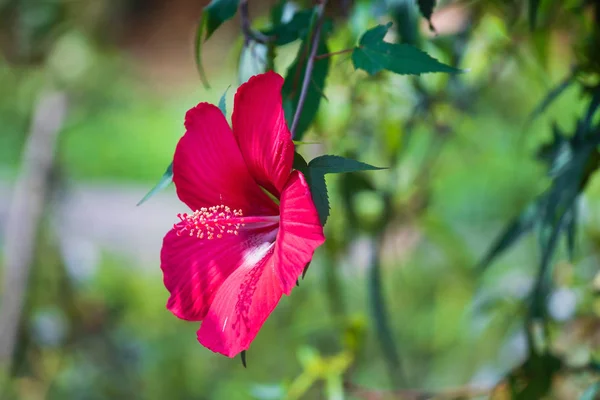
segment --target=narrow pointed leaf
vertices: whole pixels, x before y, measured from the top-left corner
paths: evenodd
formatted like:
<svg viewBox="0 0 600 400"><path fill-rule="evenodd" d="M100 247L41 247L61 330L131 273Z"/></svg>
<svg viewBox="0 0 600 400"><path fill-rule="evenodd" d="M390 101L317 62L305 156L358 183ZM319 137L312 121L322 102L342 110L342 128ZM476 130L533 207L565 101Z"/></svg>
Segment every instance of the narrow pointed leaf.
<svg viewBox="0 0 600 400"><path fill-rule="evenodd" d="M403 75L409 74L418 75L425 73L443 72L446 73L459 73L463 71L447 65L440 62L426 53L413 46L406 44L395 44L386 42L383 40L392 23L385 25L380 25L367 31L361 38L359 42L359 46L354 48L352 55L353 66L357 69L361 69L372 75L384 70L388 70L395 73Z"/></svg>
<svg viewBox="0 0 600 400"><path fill-rule="evenodd" d="M219 109L220 109L224 116L227 116L226 105L226 96L229 89L229 87L228 87L223 94L220 99L218 105Z"/></svg>
<svg viewBox="0 0 600 400"><path fill-rule="evenodd" d="M173 174L173 164L171 163L167 168L161 179L158 184L147 193L140 201L137 205L138 207L144 203L157 193L165 188L172 182Z"/></svg>
<svg viewBox="0 0 600 400"><path fill-rule="evenodd" d="M333 173L343 173L373 170L380 170L385 168L377 167L351 159L339 156L331 155L325 155L314 158L307 166L313 171L317 171L322 174Z"/></svg>
<svg viewBox="0 0 600 400"><path fill-rule="evenodd" d="M524 211L507 226L498 238L495 243L485 256L479 265L479 268L487 268L499 255L505 251L515 243L525 234L532 230L539 215L539 206L536 202L527 207Z"/></svg>
<svg viewBox="0 0 600 400"><path fill-rule="evenodd" d="M547 109L571 84L575 82L575 73L572 73L568 76L555 87L549 91L541 102L535 108L528 118L528 123L534 120L544 113Z"/></svg>
<svg viewBox="0 0 600 400"><path fill-rule="evenodd" d="M247 368L246 357L246 350L244 350L240 353L241 359L241 361L244 368Z"/></svg>
<svg viewBox="0 0 600 400"><path fill-rule="evenodd" d="M330 214L330 208L328 194L324 174L309 168L309 176L308 181L311 191L311 195L319 216L322 225L324 226Z"/></svg>

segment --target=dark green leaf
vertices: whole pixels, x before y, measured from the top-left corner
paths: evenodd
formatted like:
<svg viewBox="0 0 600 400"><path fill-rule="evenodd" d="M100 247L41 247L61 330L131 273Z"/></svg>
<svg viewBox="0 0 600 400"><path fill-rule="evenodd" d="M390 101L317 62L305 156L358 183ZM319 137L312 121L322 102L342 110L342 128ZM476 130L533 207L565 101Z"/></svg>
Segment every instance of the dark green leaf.
<svg viewBox="0 0 600 400"><path fill-rule="evenodd" d="M201 56L202 44L211 37L215 30L224 22L232 18L235 14L238 8L239 0L213 0L203 9L201 17L196 30L195 43L195 57L198 70L202 81L205 87L210 88L202 64Z"/></svg>
<svg viewBox="0 0 600 400"><path fill-rule="evenodd" d="M308 182L311 189L311 193L313 201L318 212L322 226L326 224L327 219L330 214L330 210L328 194L326 185L325 180L324 174L319 174L318 171L313 171L309 170Z"/></svg>
<svg viewBox="0 0 600 400"><path fill-rule="evenodd" d="M285 23L278 24L270 29L262 31L265 35L275 38L274 43L279 46L283 46L301 38L305 37L308 32L313 14L313 10L302 10L295 13L291 20Z"/></svg>
<svg viewBox="0 0 600 400"><path fill-rule="evenodd" d="M415 47L407 44L394 44L386 42L383 40L392 23L385 25L380 25L367 31L361 38L359 42L359 46L354 48L352 55L353 64L356 69L361 69L367 72L368 74L373 75L385 69L398 74L408 74L419 75L423 73L443 72L448 73L459 73L463 71L449 66L442 63Z"/></svg>
<svg viewBox="0 0 600 400"><path fill-rule="evenodd" d="M218 106L224 116L227 116L226 107L226 96L229 89L229 87L228 87L220 98Z"/></svg>
<svg viewBox="0 0 600 400"><path fill-rule="evenodd" d="M303 80L305 74L311 39L312 35L307 35L299 49L295 60L286 73L285 80L282 90L283 106L288 124L292 123L298 104ZM301 115L296 130L294 140L300 140L315 118L322 98L330 62L327 57L315 61L310 82ZM326 41L328 29L323 25L321 38L318 45L317 54L324 54L329 52Z"/></svg>
<svg viewBox="0 0 600 400"><path fill-rule="evenodd" d="M241 359L241 361L244 368L247 368L246 357L246 350L244 350L240 353Z"/></svg>
<svg viewBox="0 0 600 400"><path fill-rule="evenodd" d="M173 162L167 168L161 179L158 184L145 195L140 201L137 205L138 207L144 203L153 196L168 186L172 182L173 172Z"/></svg>
<svg viewBox="0 0 600 400"><path fill-rule="evenodd" d="M351 159L339 156L331 155L325 155L314 158L308 165L308 166L311 171L317 171L322 174L333 173L343 173L373 170L380 170L385 168L377 167Z"/></svg>
<svg viewBox="0 0 600 400"><path fill-rule="evenodd" d="M434 0L417 0L420 12L424 17L424 18L428 20L430 29L433 31L435 31L431 21L431 18L436 1Z"/></svg>
<svg viewBox="0 0 600 400"><path fill-rule="evenodd" d="M308 173L308 165L304 158L299 153L295 152L294 155L293 168L300 171L301 172L305 175L309 174Z"/></svg>
<svg viewBox="0 0 600 400"><path fill-rule="evenodd" d="M479 264L479 268L485 268L491 264L501 253L505 251L511 246L523 235L532 230L539 215L539 206L537 203L533 203L528 207L504 229L504 230L490 250Z"/></svg>
<svg viewBox="0 0 600 400"><path fill-rule="evenodd" d="M587 388L580 398L580 400L593 400L597 399L600 394L600 381L593 384Z"/></svg>
<svg viewBox="0 0 600 400"><path fill-rule="evenodd" d="M413 0L397 0L388 2L389 11L395 22L395 27L399 36L399 42L412 45L416 45L419 39L419 24L420 20Z"/></svg>
<svg viewBox="0 0 600 400"><path fill-rule="evenodd" d="M537 15L540 3L540 0L529 0L528 8L528 12L529 26L532 31L535 29L537 19Z"/></svg>
<svg viewBox="0 0 600 400"><path fill-rule="evenodd" d="M569 260L572 262L574 259L575 247L577 228L577 206L576 202L572 205L566 218L566 229L567 249Z"/></svg>

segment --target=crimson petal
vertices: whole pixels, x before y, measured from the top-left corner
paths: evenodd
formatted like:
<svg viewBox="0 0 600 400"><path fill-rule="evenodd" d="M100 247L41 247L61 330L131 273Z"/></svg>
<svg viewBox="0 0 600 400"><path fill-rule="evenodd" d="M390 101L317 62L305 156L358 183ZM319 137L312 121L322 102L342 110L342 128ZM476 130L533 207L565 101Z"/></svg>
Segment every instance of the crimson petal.
<svg viewBox="0 0 600 400"><path fill-rule="evenodd" d="M231 131L224 116L216 106L206 103L201 103L186 113L185 124L186 132L177 145L173 163L173 178L179 198L193 210L224 204L234 209L241 209L245 215L274 215L278 213L277 207L259 187L250 175Z"/></svg>
<svg viewBox="0 0 600 400"><path fill-rule="evenodd" d="M200 343L214 352L220 353L229 357L233 357L242 351L247 350L260 329L281 298L282 292L273 264L273 246L271 245L258 251L264 255L261 260L251 262L237 269L223 284L217 293L213 302L197 334Z"/></svg>
<svg viewBox="0 0 600 400"><path fill-rule="evenodd" d="M248 82L239 87L234 99L234 109L232 117L232 123L233 131L245 162L256 182L278 198L291 172L294 155L294 148L291 135L288 129L282 105L281 90L284 79L273 71L251 77Z"/></svg>
<svg viewBox="0 0 600 400"><path fill-rule="evenodd" d="M291 176L283 191L280 204L280 225L274 255L274 263L284 294L289 295L306 265L312 258L315 249L325 241L322 226L307 183L302 173L298 171L294 171Z"/></svg>

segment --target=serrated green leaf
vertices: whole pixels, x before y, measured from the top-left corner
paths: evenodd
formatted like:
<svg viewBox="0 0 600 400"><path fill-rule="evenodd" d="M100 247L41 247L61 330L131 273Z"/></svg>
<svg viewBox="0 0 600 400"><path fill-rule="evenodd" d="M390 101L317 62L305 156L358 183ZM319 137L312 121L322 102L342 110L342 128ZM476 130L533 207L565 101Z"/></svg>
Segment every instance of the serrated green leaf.
<svg viewBox="0 0 600 400"><path fill-rule="evenodd" d="M306 69L307 60L310 49L312 34L307 34L302 44L299 49L295 60L286 73L285 80L282 90L282 98L284 111L288 125L291 125L295 115L300 97L302 85ZM316 116L322 98L325 85L325 81L329 70L330 61L327 57L315 61L314 64L312 74L301 115L300 115L294 138L296 140L300 140L311 124ZM318 45L317 54L325 54L329 52L326 42L326 38L329 27L323 26L320 40ZM313 12L313 20L315 19L316 11L317 6ZM309 31L313 31L314 20Z"/></svg>
<svg viewBox="0 0 600 400"><path fill-rule="evenodd" d="M305 176L308 172L308 165L303 156L296 152L294 154L293 168L302 172Z"/></svg>
<svg viewBox="0 0 600 400"><path fill-rule="evenodd" d="M201 55L203 42L209 39L217 28L224 22L232 18L235 14L239 5L239 0L212 0L203 10L196 30L195 43L195 56L196 64L202 81L206 89L210 87L204 70L202 64Z"/></svg>
<svg viewBox="0 0 600 400"><path fill-rule="evenodd" d="M302 10L297 12L296 12L290 21L283 23L279 23L270 29L262 31L262 33L273 38L276 45L281 46L288 44L306 36L308 32L314 10Z"/></svg>
<svg viewBox="0 0 600 400"><path fill-rule="evenodd" d="M220 99L218 105L219 109L220 109L224 116L227 116L226 107L226 96L228 91L230 87L228 87L223 94Z"/></svg>
<svg viewBox="0 0 600 400"><path fill-rule="evenodd" d="M309 169L323 174L332 173L343 173L373 170L380 170L385 168L377 167L351 159L334 155L325 155L314 158L308 165Z"/></svg>
<svg viewBox="0 0 600 400"><path fill-rule="evenodd" d="M597 399L600 394L600 381L593 384L587 388L580 398L580 400L593 400Z"/></svg>
<svg viewBox="0 0 600 400"><path fill-rule="evenodd" d="M417 0L418 5L421 13L425 19L429 22L429 26L432 31L435 31L431 21L431 17L436 4L436 0Z"/></svg>
<svg viewBox="0 0 600 400"><path fill-rule="evenodd" d="M408 74L417 75L424 73L442 72L447 73L460 73L462 71L442 63L415 47L407 44L394 44L386 42L383 40L392 23L385 25L380 25L371 29L364 33L359 42L359 46L354 48L352 55L352 59L355 69L361 69L367 72L368 74L373 75L385 69L395 73L404 75Z"/></svg>
<svg viewBox="0 0 600 400"><path fill-rule="evenodd" d="M330 214L330 210L328 194L324 174L320 173L316 171L309 169L308 181L311 191L311 195L319 216L322 225L324 226Z"/></svg>
<svg viewBox="0 0 600 400"><path fill-rule="evenodd" d="M168 186L172 182L173 174L173 162L167 168L161 179L157 185L153 188L138 202L137 206L141 205L151 198L153 196Z"/></svg>

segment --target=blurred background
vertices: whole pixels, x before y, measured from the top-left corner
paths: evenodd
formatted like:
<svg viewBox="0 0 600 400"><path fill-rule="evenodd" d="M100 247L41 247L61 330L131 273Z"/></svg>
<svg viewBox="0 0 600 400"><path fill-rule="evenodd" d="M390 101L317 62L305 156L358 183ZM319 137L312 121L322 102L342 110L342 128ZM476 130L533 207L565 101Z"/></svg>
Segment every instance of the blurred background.
<svg viewBox="0 0 600 400"><path fill-rule="evenodd" d="M327 6L335 27L328 44L332 51L352 47L365 29L390 20L396 24L386 40L413 43L439 59L470 72L453 76L429 74L418 78L382 73L373 78L354 70L348 54L333 57L321 107L313 125L298 148L307 159L324 153L346 155L390 170L328 177L332 214L326 226L327 243L317 251L305 280L277 306L247 353L247 364L214 354L196 343L197 324L178 320L165 309L168 294L162 283L159 258L162 237L185 209L171 186L138 208L136 204L161 177L183 132L184 112L201 101L216 103L227 88L228 112L238 83L265 67L244 44L237 17L225 23L202 47L202 59L212 88L203 88L195 64L194 39L204 0L0 0L0 222L2 305L23 298L18 314L2 315L0 331L15 324L17 335L0 356L8 377L0 382L0 399L344 399L428 398L428 393L444 393L442 398L509 398L522 365L530 359L532 341L524 327L528 296L535 283L540 255L535 234L525 235L485 269L476 268L505 226L550 185L546 164L537 156L539 147L552 141L553 131L572 132L589 103L584 88L598 83L597 36L600 7L585 1L542 1L537 13L537 26L532 31L526 1L439 1L433 16L434 34L411 0L332 2ZM553 358L541 360L547 373L538 376L545 398L576 399L599 377L593 367L600 358L600 275L600 180L592 174L576 204L578 218L572 258L561 238L554 258L544 345ZM269 28L269 11L276 1L251 1L250 14L255 28ZM279 48L274 66L282 76L295 56L299 42ZM558 84L565 88L534 120L531 114ZM55 131L50 141L34 139L39 132ZM311 6L299 1L291 10ZM11 273L8 264L24 266Z"/></svg>

